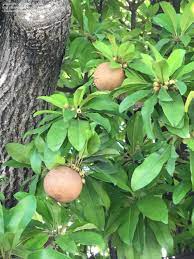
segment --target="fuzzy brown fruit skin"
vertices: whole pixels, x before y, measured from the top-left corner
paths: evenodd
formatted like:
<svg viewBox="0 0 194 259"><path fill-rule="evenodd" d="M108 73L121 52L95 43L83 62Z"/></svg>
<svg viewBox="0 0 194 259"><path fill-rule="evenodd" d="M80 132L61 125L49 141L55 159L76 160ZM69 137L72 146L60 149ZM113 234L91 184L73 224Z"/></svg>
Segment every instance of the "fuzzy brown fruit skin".
<svg viewBox="0 0 194 259"><path fill-rule="evenodd" d="M47 175L45 176L43 186L44 184L44 189L48 196L52 197L54 199L59 202L65 203L70 202L78 198L82 190L83 185L82 180L82 179L79 174L74 170L68 167L64 166L60 166L56 168L49 171Z"/></svg>
<svg viewBox="0 0 194 259"><path fill-rule="evenodd" d="M94 83L96 86L98 90L108 90L110 91L118 87L123 83L125 76L124 72L122 68L112 68L110 67L110 63L101 63L96 69L94 73Z"/></svg>

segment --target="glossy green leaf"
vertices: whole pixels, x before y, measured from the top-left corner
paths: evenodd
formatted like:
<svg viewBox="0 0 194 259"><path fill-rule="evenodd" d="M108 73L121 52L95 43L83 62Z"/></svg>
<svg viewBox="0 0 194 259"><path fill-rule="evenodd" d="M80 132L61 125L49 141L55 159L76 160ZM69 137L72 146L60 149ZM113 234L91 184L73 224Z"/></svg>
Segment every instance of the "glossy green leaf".
<svg viewBox="0 0 194 259"><path fill-rule="evenodd" d="M120 227L118 230L119 235L122 241L126 243L127 244L131 244L133 240L135 231L138 223L139 217L139 210L135 207L130 207L126 213L125 217L123 218L123 222L122 222Z"/></svg>
<svg viewBox="0 0 194 259"><path fill-rule="evenodd" d="M119 107L119 112L121 113L125 111L135 104L137 102L141 100L150 94L152 92L149 90L142 90L138 91L126 97L121 103Z"/></svg>
<svg viewBox="0 0 194 259"><path fill-rule="evenodd" d="M101 235L97 233L89 231L78 231L80 232L75 232L70 235L71 237L76 243L84 245L91 245L100 247L102 249L106 248L105 247L105 243Z"/></svg>
<svg viewBox="0 0 194 259"><path fill-rule="evenodd" d="M154 132L153 134L152 120L151 116L154 110L154 106L156 105L157 101L157 97L158 96L154 95L149 98L149 99L144 102L144 107L143 105L142 112L141 110L143 120L146 133L148 138L151 139L155 139Z"/></svg>
<svg viewBox="0 0 194 259"><path fill-rule="evenodd" d="M14 233L19 237L31 220L33 216L36 211L36 200L34 196L33 195L29 195L23 199L14 207L9 211L8 221L6 227L6 231Z"/></svg>
<svg viewBox="0 0 194 259"><path fill-rule="evenodd" d="M97 123L103 127L108 131L106 132L110 132L111 130L111 125L109 119L108 119L97 113L87 113L87 117L91 118L89 119Z"/></svg>
<svg viewBox="0 0 194 259"><path fill-rule="evenodd" d="M73 254L78 253L78 250L75 242L71 236L67 234L63 235L61 235L56 238L55 242L63 251L68 252Z"/></svg>
<svg viewBox="0 0 194 259"><path fill-rule="evenodd" d="M166 224L168 223L168 210L166 205L162 198L155 196L148 195L144 197L137 202L138 209L140 210L143 215L155 221L160 221Z"/></svg>
<svg viewBox="0 0 194 259"><path fill-rule="evenodd" d="M149 221L149 225L153 232L157 240L161 247L166 249L170 255L171 253L172 255L174 248L174 243L173 238L170 232L169 226L160 222Z"/></svg>
<svg viewBox="0 0 194 259"><path fill-rule="evenodd" d="M168 159L170 154L170 147L168 146L160 153L156 152L151 154L146 158L145 159L143 163L137 167L133 173L131 181L131 185L133 190L136 191L146 186L152 182L160 173L161 170L165 163ZM157 160L157 164L156 162Z"/></svg>

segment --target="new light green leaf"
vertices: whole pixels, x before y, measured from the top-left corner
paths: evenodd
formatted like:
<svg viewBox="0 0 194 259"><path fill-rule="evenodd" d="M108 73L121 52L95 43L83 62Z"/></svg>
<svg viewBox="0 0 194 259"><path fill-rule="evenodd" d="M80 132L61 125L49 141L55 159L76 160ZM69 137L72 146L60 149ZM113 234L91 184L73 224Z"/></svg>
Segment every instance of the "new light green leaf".
<svg viewBox="0 0 194 259"><path fill-rule="evenodd" d="M168 160L170 152L170 147L168 146L162 151L164 152L160 153L156 152L151 154L146 158L145 159L143 163L137 167L133 173L131 181L131 186L134 191L136 191L148 185L149 184L159 175L162 168L165 162Z"/></svg>
<svg viewBox="0 0 194 259"><path fill-rule="evenodd" d="M166 60L162 59L164 60L157 61L159 62L154 62L153 65L153 69L155 73L157 80L158 78L160 82L164 83L169 80L169 75L170 77L169 70L169 66Z"/></svg>
<svg viewBox="0 0 194 259"><path fill-rule="evenodd" d="M183 13L180 18L180 19L181 35L185 35L184 34L194 21L194 16L192 8L193 3L192 2L191 0L190 3L185 6Z"/></svg>
<svg viewBox="0 0 194 259"><path fill-rule="evenodd" d="M169 76L173 75L173 74L176 70L182 66L184 60L185 54L185 50L181 49L175 49L168 58L167 61L167 62L169 66Z"/></svg>
<svg viewBox="0 0 194 259"><path fill-rule="evenodd" d="M168 222L168 210L166 205L162 198L155 196L154 196L149 195L145 196L137 202L138 209L140 210L143 215L155 221L159 221L165 223L163 224L167 224Z"/></svg>
<svg viewBox="0 0 194 259"><path fill-rule="evenodd" d="M173 26L175 35L177 35L177 28L178 24L177 20L177 16L176 12L171 4L163 1L163 2L160 3L161 6L164 12L170 19Z"/></svg>

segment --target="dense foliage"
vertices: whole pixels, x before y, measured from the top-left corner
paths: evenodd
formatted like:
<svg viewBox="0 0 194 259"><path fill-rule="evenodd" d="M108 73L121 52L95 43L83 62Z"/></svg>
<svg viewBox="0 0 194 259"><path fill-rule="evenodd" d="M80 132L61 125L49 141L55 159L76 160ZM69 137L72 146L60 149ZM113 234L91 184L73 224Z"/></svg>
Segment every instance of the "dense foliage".
<svg viewBox="0 0 194 259"><path fill-rule="evenodd" d="M13 208L0 207L0 249L2 258L7 259L14 255L20 258L84 258L157 259L161 258L161 249L165 248L170 255L194 250L194 198L193 194L194 184L194 117L192 100L194 81L194 4L190 1L182 1L179 14L169 2L151 3L147 1L120 1L116 0L92 1L71 0L73 11L71 33L56 92L50 96L39 96L40 101L49 102L48 110L36 111L34 116L42 116L37 127L25 133L24 140L31 138L29 144L8 143L6 149L11 158L4 166L19 168L32 168L34 175L26 181L29 182L29 192L24 192L25 183L14 197L20 202ZM79 168L84 176L84 187L79 198L71 203L59 203L46 196L43 187L43 180L48 171L60 165L67 165L75 169ZM93 82L93 74L97 66L104 62L110 62L111 68L122 68L125 73L125 79L121 86L111 91L98 91Z"/></svg>

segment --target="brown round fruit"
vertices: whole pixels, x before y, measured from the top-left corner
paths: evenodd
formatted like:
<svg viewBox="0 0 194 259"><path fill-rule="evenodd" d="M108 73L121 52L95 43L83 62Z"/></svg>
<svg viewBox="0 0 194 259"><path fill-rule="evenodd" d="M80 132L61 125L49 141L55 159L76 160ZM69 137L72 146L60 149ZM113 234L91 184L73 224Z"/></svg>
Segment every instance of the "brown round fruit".
<svg viewBox="0 0 194 259"><path fill-rule="evenodd" d="M44 189L48 196L49 196L60 202L70 202L76 199L80 194L83 186L82 179L79 174L74 170L68 167L64 166L60 166L48 172L44 179Z"/></svg>
<svg viewBox="0 0 194 259"><path fill-rule="evenodd" d="M108 90L110 91L118 87L123 83L125 76L124 72L122 68L112 68L110 67L110 63L101 63L96 69L94 73L94 83L99 90Z"/></svg>

